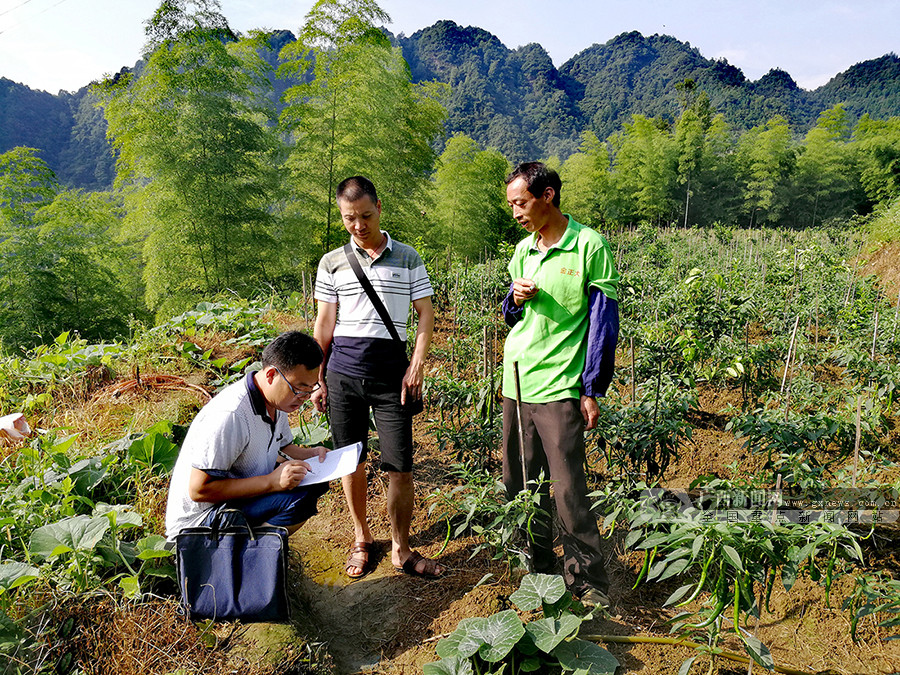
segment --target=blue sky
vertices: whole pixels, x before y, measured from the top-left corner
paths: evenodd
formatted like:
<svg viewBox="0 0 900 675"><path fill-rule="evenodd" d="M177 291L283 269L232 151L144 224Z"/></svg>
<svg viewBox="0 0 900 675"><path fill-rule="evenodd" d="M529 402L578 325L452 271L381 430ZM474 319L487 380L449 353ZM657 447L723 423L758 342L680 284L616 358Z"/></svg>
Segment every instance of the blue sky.
<svg viewBox="0 0 900 675"><path fill-rule="evenodd" d="M557 66L592 44L603 43L623 32L637 30L645 35L668 34L693 45L707 58L724 57L754 81L776 66L785 70L804 88L814 89L855 63L900 50L900 0L656 0L380 0L379 5L392 16L391 32L411 34L443 18L489 30L511 49L534 41L544 46ZM143 22L152 15L160 0L0 0L0 76L54 93L61 89L72 91L137 60L144 40ZM244 31L254 28L282 28L297 31L314 0L221 0L222 10L235 30Z"/></svg>

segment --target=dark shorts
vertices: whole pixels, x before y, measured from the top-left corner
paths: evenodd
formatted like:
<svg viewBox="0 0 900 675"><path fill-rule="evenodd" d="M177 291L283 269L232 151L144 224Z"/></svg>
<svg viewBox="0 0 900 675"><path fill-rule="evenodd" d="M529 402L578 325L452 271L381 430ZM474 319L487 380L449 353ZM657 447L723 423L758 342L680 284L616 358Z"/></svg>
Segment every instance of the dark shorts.
<svg viewBox="0 0 900 675"><path fill-rule="evenodd" d="M401 380L392 384L376 380L355 378L328 369L326 375L329 415L335 449L358 442L364 444L359 463L366 461L369 424L369 409L373 410L381 457L381 470L405 473L412 471L413 461L412 419L400 403Z"/></svg>
<svg viewBox="0 0 900 675"><path fill-rule="evenodd" d="M304 487L242 499L229 500L211 509L202 523L208 527L220 509L236 509L241 511L251 527L266 523L273 526L289 527L300 524L317 513L317 501L328 489L329 483L325 482ZM232 521L227 517L222 525L229 525Z"/></svg>

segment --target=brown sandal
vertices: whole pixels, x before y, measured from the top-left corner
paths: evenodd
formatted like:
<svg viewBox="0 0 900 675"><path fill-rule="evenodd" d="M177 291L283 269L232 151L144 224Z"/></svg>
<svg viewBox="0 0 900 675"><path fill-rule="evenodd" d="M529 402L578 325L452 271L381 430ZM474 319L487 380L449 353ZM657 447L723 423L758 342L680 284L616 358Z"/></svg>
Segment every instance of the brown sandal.
<svg viewBox="0 0 900 675"><path fill-rule="evenodd" d="M415 576L428 579L435 579L444 575L445 570L438 574L436 570L440 563L433 559L426 558L414 550L400 567L395 566L395 569L411 576ZM417 570L417 565L424 560L425 565L421 571Z"/></svg>
<svg viewBox="0 0 900 675"><path fill-rule="evenodd" d="M364 542L355 542L351 548L345 566L345 573L352 579L358 579L365 576L375 569L377 565L377 555L380 550L380 548L376 542ZM361 570L358 574L350 574L350 568L357 568Z"/></svg>

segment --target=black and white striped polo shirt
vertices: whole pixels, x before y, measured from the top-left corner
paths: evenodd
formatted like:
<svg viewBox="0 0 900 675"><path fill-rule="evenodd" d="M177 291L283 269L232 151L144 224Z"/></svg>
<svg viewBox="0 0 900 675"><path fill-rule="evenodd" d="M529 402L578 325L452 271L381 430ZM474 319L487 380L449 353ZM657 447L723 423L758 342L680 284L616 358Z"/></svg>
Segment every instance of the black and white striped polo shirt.
<svg viewBox="0 0 900 675"><path fill-rule="evenodd" d="M328 368L351 377L383 379L402 376L407 366L405 350L399 350L358 280L341 247L326 254L319 263L315 289L315 300L337 304L337 319ZM405 340L411 302L434 294L422 258L411 246L395 241L384 231L387 238L386 248L373 261L364 250L354 245L353 250L374 289L386 307L400 337Z"/></svg>

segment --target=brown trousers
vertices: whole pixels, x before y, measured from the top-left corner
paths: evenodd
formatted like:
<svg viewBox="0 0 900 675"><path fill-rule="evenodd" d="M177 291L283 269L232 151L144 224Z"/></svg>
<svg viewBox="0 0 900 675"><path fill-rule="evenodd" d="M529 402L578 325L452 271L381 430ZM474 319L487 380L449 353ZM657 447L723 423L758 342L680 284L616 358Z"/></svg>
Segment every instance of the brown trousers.
<svg viewBox="0 0 900 675"><path fill-rule="evenodd" d="M542 471L551 480L563 547L563 574L567 587L578 596L590 586L607 593L609 584L600 549L600 539L596 518L590 510L584 468L585 460L584 423L579 399L565 400L540 404L521 403L526 470L529 480L536 480ZM519 493L523 487L521 463L519 451L518 418L515 399L503 398L503 479L509 499ZM553 542L552 525L549 521L533 525L533 563L535 572L553 573L556 563ZM551 513L549 487L545 484L542 489L540 505L547 513Z"/></svg>

